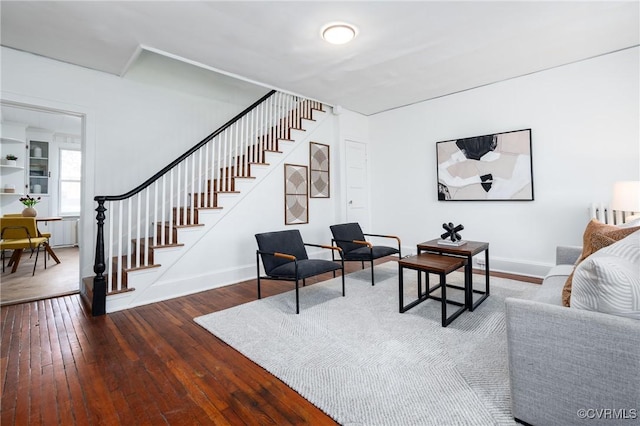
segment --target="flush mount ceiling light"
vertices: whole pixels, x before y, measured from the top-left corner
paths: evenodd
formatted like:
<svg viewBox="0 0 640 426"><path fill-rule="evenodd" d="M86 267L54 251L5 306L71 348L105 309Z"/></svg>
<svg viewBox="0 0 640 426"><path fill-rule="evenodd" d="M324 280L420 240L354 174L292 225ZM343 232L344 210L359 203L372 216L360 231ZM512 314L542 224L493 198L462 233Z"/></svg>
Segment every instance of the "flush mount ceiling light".
<svg viewBox="0 0 640 426"><path fill-rule="evenodd" d="M332 23L323 27L321 34L323 39L330 43L339 45L340 44L344 44L352 40L357 34L356 28L352 25L344 23Z"/></svg>

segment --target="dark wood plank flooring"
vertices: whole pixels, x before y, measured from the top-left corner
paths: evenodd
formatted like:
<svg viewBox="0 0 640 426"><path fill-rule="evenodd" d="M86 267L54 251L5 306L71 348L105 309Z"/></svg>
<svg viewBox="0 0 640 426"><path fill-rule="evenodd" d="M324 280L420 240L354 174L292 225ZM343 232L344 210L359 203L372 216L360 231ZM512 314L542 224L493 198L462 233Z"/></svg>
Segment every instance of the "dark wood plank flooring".
<svg viewBox="0 0 640 426"><path fill-rule="evenodd" d="M93 318L85 309L77 294L4 307L0 310L0 383L2 387L0 421L1 425L157 425L161 424L182 425L241 425L336 424L333 420L279 380L195 323L193 317L256 300L255 280ZM269 281L263 285L263 298L291 290L292 283ZM308 285L332 277L328 274L308 281ZM359 264L347 263L348 272L358 269Z"/></svg>

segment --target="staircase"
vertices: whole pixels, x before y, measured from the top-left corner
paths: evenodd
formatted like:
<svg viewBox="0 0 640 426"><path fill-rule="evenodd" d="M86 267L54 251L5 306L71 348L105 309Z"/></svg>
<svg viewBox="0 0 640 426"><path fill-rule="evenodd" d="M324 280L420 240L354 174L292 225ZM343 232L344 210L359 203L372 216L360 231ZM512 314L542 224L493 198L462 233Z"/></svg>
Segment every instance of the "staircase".
<svg viewBox="0 0 640 426"><path fill-rule="evenodd" d="M322 103L275 91L271 91L138 187L124 194L116 196L96 196L97 208L97 232L94 270L96 277L84 279L81 294L95 316L119 309L119 302L141 287L147 288L162 275L162 271L176 262L201 238L215 226L224 210L239 202L245 192L257 183L259 173L270 167L269 160L302 139L306 128L315 123L317 117L325 116ZM114 306L107 309L107 300Z"/></svg>

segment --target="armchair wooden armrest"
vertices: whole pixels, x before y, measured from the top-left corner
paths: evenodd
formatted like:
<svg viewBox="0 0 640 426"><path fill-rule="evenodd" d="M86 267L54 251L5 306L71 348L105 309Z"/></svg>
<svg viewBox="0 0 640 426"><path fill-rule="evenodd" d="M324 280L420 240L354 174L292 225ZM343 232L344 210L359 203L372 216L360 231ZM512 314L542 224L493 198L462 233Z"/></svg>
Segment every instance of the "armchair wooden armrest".
<svg viewBox="0 0 640 426"><path fill-rule="evenodd" d="M339 247L326 245L322 245L309 243L305 243L305 246L319 247L320 248L333 250L342 251Z"/></svg>
<svg viewBox="0 0 640 426"><path fill-rule="evenodd" d="M399 245L401 244L401 241L399 237L397 236L392 235L374 234L365 233L364 235L369 236L385 238L396 239Z"/></svg>
<svg viewBox="0 0 640 426"><path fill-rule="evenodd" d="M270 252L258 250L256 250L256 254L272 256L276 257L283 258L293 261L295 261L298 259L294 256L289 254L278 252Z"/></svg>
<svg viewBox="0 0 640 426"><path fill-rule="evenodd" d="M284 258L292 261L296 261L297 260L295 256L288 254L276 252L272 254L276 257Z"/></svg>
<svg viewBox="0 0 640 426"><path fill-rule="evenodd" d="M372 244L370 242L361 240L349 240L335 239L335 238L331 240L334 242L341 242L357 244L361 245L365 245L369 247L372 247Z"/></svg>

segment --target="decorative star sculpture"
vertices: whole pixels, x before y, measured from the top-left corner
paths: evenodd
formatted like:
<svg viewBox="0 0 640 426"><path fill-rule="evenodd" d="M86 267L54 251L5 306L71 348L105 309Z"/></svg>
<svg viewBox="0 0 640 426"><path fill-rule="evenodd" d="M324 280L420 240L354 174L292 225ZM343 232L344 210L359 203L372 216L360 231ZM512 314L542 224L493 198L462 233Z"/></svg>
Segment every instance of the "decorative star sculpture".
<svg viewBox="0 0 640 426"><path fill-rule="evenodd" d="M461 236L458 232L464 229L464 227L462 224L455 226L450 222L442 225L447 232L441 234L441 239L446 240L444 239L450 238L452 242L461 241Z"/></svg>

